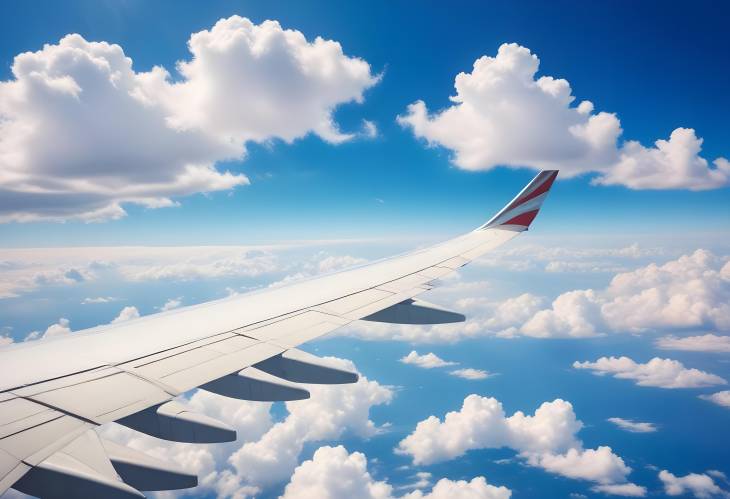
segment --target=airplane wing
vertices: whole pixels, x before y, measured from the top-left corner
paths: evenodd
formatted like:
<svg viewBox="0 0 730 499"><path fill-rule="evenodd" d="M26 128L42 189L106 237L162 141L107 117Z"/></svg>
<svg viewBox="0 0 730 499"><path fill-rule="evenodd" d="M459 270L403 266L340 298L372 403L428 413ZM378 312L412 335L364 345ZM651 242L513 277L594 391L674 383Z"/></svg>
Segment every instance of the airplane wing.
<svg viewBox="0 0 730 499"><path fill-rule="evenodd" d="M78 332L65 336L12 345L0 350L0 495L10 487L41 497L102 497L117 498L144 497L138 490L165 490L195 486L198 479L167 463L100 438L93 428L112 421L157 437L174 441L208 443L235 440L235 431L223 423L191 411L172 399L196 387L234 398L263 401L304 399L310 394L297 383L352 383L358 376L333 366L295 347L358 320L411 324L431 324L463 321L465 317L415 298L433 287L429 284L526 231L541 207L558 171L541 171L510 203L482 226L469 233L425 249L282 287L246 294Z"/></svg>

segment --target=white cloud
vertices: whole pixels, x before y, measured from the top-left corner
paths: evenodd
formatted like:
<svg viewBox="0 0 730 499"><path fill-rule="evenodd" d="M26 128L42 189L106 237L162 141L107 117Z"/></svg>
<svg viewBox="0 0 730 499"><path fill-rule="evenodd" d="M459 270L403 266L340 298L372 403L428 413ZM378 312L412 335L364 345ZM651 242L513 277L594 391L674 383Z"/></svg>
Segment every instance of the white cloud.
<svg viewBox="0 0 730 499"><path fill-rule="evenodd" d="M310 43L300 31L284 30L277 21L266 21L258 25L237 15L218 21L212 29L194 33L188 43L193 59L177 65L185 81L171 85L171 92L163 97L187 101L184 106L175 107L171 119L181 128L200 127L232 140L252 140L261 142L277 138L290 142L312 132L333 143L347 140L353 136L340 132L332 116L335 107L346 102L362 102L364 91L378 81L378 77L372 75L369 64L361 59L346 56L338 42L317 37Z"/></svg>
<svg viewBox="0 0 730 499"><path fill-rule="evenodd" d="M485 477L475 477L472 481L440 479L430 492L417 490L402 496L395 496L391 485L384 481L375 480L367 469L367 457L359 452L348 453L343 446L334 447L324 446L316 450L311 460L305 461L296 468L281 497L285 499L302 498L341 498L346 497L356 499L411 499L508 499L512 492L504 486L498 487L487 483Z"/></svg>
<svg viewBox="0 0 730 499"><path fill-rule="evenodd" d="M172 298L167 300L159 309L161 312L172 310L181 306L182 302L180 297L176 298Z"/></svg>
<svg viewBox="0 0 730 499"><path fill-rule="evenodd" d="M724 379L716 375L693 368L687 368L679 361L655 357L646 363L638 363L626 356L620 357L602 357L594 362L574 362L573 367L577 369L588 369L599 375L612 374L615 378L635 380L637 385L671 389L678 388L695 388L727 384Z"/></svg>
<svg viewBox="0 0 730 499"><path fill-rule="evenodd" d="M562 294L554 300L550 309L540 310L521 327L520 332L528 336L545 338L550 337L564 337L581 338L598 336L603 325L599 300L596 293L591 289L570 291Z"/></svg>
<svg viewBox="0 0 730 499"><path fill-rule="evenodd" d="M654 148L646 148L634 141L628 141L619 147L618 141L622 131L617 115L604 112L594 113L594 105L588 100L573 106L575 99L568 81L547 76L535 77L539 67L539 59L526 48L513 43L500 45L496 57L484 56L476 60L471 73L459 73L455 79L456 95L450 97L452 105L436 113L430 113L422 100L409 105L406 113L397 118L400 124L410 128L417 137L427 140L430 145L440 145L453 152L453 164L468 170L487 170L501 165L539 169L550 168L560 169L563 178L590 172L598 173L595 183L625 185L631 188L652 189L685 188L697 190L726 186L730 178L730 163L724 158L716 158L713 169L699 155L702 141L696 137L693 129L677 128L667 141L657 141Z"/></svg>
<svg viewBox="0 0 730 499"><path fill-rule="evenodd" d="M11 344L14 343L14 339L11 337L3 335L0 335L0 347L6 346Z"/></svg>
<svg viewBox="0 0 730 499"><path fill-rule="evenodd" d="M125 306L120 312L117 317L112 320L110 324L114 324L128 321L134 319L139 318L140 314L137 308L133 306Z"/></svg>
<svg viewBox="0 0 730 499"><path fill-rule="evenodd" d="M337 271L358 265L364 264L368 260L361 258L348 255L329 255L321 252L313 258L317 260L315 268L317 273L328 273Z"/></svg>
<svg viewBox="0 0 730 499"><path fill-rule="evenodd" d="M279 270L279 263L275 255L267 251L244 250L237 253L233 251L205 252L199 255L192 255L182 261L172 262L134 262L119 268L119 272L126 280L133 281L191 281L201 279L243 277L253 277Z"/></svg>
<svg viewBox="0 0 730 499"><path fill-rule="evenodd" d="M491 376L491 374L487 371L478 369L470 368L459 369L450 371L449 374L458 377L470 380L481 380Z"/></svg>
<svg viewBox="0 0 730 499"><path fill-rule="evenodd" d="M30 341L42 338L48 338L56 336L60 336L68 334L72 332L70 328L70 321L65 318L60 318L58 322L49 326L43 334L39 331L34 331L30 333L25 337L24 341Z"/></svg>
<svg viewBox="0 0 730 499"><path fill-rule="evenodd" d="M614 424L620 428L629 432L638 433L646 433L653 432L657 431L657 427L655 424L647 422L639 422L628 419L617 417L611 417L606 420Z"/></svg>
<svg viewBox="0 0 730 499"><path fill-rule="evenodd" d="M601 446L596 449L582 449L572 448L563 454L544 453L533 456L527 461L531 464L538 466L549 472L559 474L569 478L587 480L605 484L613 484L617 482L623 482L631 470L624 462L622 458L613 453L611 447Z"/></svg>
<svg viewBox="0 0 730 499"><path fill-rule="evenodd" d="M609 495L615 495L629 497L645 497L647 493L647 489L645 487L632 483L625 483L621 484L602 484L594 486L590 489L596 492L603 493Z"/></svg>
<svg viewBox="0 0 730 499"><path fill-rule="evenodd" d="M471 481L462 480L454 481L443 478L436 483L431 492L425 493L419 490L410 493L403 497L403 499L507 499L511 497L511 490L504 486L496 486L489 484L485 478L481 476L473 478Z"/></svg>
<svg viewBox="0 0 730 499"><path fill-rule="evenodd" d="M95 279L96 275L92 270L82 265L75 265L61 264L54 268L40 268L34 265L26 265L20 262L9 260L5 262L0 283L0 298L16 297L21 293L31 291L40 287L51 287L72 286Z"/></svg>
<svg viewBox="0 0 730 499"><path fill-rule="evenodd" d="M603 446L593 449L583 449L582 444L576 435L583 425L577 418L570 403L560 399L544 403L530 416L519 411L507 417L500 402L493 398L469 395L460 410L447 413L443 420L432 416L418 423L414 431L399 443L396 452L410 456L416 465L429 464L455 458L470 450L477 449L509 447L529 464L569 478L589 480L601 484L613 484L624 483L631 470L609 447Z"/></svg>
<svg viewBox="0 0 730 499"><path fill-rule="evenodd" d="M269 284L269 287L279 287L316 276L322 274L331 273L351 267L365 263L366 259L355 257L348 255L332 255L324 251L321 251L316 254L305 261L301 262L297 265L290 265L288 269L289 273L279 280Z"/></svg>
<svg viewBox="0 0 730 499"><path fill-rule="evenodd" d="M700 398L710 401L718 405L730 408L730 390L726 390L718 392L708 395L701 395Z"/></svg>
<svg viewBox="0 0 730 499"><path fill-rule="evenodd" d="M694 191L711 189L726 186L730 179L730 163L727 159L719 157L713 161L714 168L709 167L708 161L700 156L703 139L697 137L694 128L677 128L671 134L668 140L656 140L655 147L647 148L635 141L627 141L621 149L618 162L596 179L595 183L603 185L623 185L633 189L689 189Z"/></svg>
<svg viewBox="0 0 730 499"><path fill-rule="evenodd" d="M121 247L11 248L0 248L0 298L7 298L47 287L79 286L87 282L104 278L117 278L130 282L153 281L186 281L212 279L252 278L268 274L277 275L287 272L300 272L310 276L365 262L361 258L321 251L312 256L309 251L301 252L304 248L341 245L346 241L304 241L275 245L241 246ZM86 298L85 303L99 303L103 300L112 301L113 297Z"/></svg>
<svg viewBox="0 0 730 499"><path fill-rule="evenodd" d="M301 32L283 29L275 20L256 25L244 18L234 16L218 21L213 28L192 34L188 44L192 58L178 63L179 78L158 65L147 72L138 72L120 46L103 42L90 42L77 34L67 35L54 45L45 45L41 50L17 55L12 65L13 79L0 83L0 162L4 168L0 180L0 220L24 221L81 219L89 222L123 217L125 202L152 208L176 205L172 198L203 192L227 190L250 183L246 175L215 169L216 161L243 158L247 141L266 142L277 139L290 142L311 132L334 144L354 136L340 132L332 116L337 105L363 99L363 92L378 81L365 60L345 56L339 43L318 38L308 41Z"/></svg>
<svg viewBox="0 0 730 499"><path fill-rule="evenodd" d="M661 265L653 263L629 272L617 274L605 290L576 290L563 293L554 300L551 307L538 312L519 329L520 334L541 337L588 337L611 332L638 332L661 329L683 329L709 326L721 330L730 330L730 263L706 250L700 249L689 255L685 255Z"/></svg>
<svg viewBox="0 0 730 499"><path fill-rule="evenodd" d="M363 125L361 134L365 137L372 139L378 137L378 132L377 125L373 121L367 120L363 120Z"/></svg>
<svg viewBox="0 0 730 499"><path fill-rule="evenodd" d="M96 304L109 303L117 300L116 298L109 296L102 296L98 297L87 297L82 301L82 305L91 304Z"/></svg>
<svg viewBox="0 0 730 499"><path fill-rule="evenodd" d="M661 470L658 475L664 486L664 491L667 495L676 496L691 493L694 497L702 499L709 498L716 496L730 497L730 493L722 490L708 474L690 473L684 476L677 476L666 470Z"/></svg>
<svg viewBox="0 0 730 499"><path fill-rule="evenodd" d="M530 242L520 241L497 249L478 259L474 265L502 269L517 272L537 271L542 270L555 273L564 272L594 273L623 272L636 265L635 261L653 256L661 256L665 252L659 248L645 248L636 243L621 247L586 248L565 246L563 241L556 239L552 245L541 245Z"/></svg>
<svg viewBox="0 0 730 499"><path fill-rule="evenodd" d="M405 364L410 364L427 369L456 365L456 362L449 362L442 359L432 352L426 354L420 355L413 349L409 354L401 358L400 361Z"/></svg>
<svg viewBox="0 0 730 499"><path fill-rule="evenodd" d="M336 447L321 447L315 451L312 459L304 462L296 468L282 496L283 499L318 497L332 499L341 497L383 499L392 497L392 487L385 482L374 480L367 469L367 460L364 454L357 452L349 454L343 446Z"/></svg>
<svg viewBox="0 0 730 499"><path fill-rule="evenodd" d="M708 352L725 353L730 352L730 336L721 336L713 334L704 334L706 335L691 336L680 338L671 335L660 338L655 341L656 347L661 349L674 350Z"/></svg>

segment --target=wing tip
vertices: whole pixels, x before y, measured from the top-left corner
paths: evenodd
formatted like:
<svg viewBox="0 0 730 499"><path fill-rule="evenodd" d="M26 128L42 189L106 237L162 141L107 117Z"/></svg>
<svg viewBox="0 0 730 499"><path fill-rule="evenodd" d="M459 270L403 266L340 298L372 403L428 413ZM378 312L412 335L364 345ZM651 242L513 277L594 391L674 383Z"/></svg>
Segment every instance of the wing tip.
<svg viewBox="0 0 730 499"><path fill-rule="evenodd" d="M553 184L559 173L559 170L542 170L525 186L515 198L486 223L476 230L482 230L490 228L496 228L521 232L527 230L536 217Z"/></svg>

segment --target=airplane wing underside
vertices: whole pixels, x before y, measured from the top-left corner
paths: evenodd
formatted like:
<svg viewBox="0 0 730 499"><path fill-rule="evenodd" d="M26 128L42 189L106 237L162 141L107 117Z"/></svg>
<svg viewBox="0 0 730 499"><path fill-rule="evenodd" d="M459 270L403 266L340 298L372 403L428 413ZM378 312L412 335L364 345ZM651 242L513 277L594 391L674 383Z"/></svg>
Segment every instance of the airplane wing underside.
<svg viewBox="0 0 730 499"><path fill-rule="evenodd" d="M463 321L464 317L415 298L432 287L431 283L528 230L558 172L542 171L508 205L483 226L467 234L429 248L283 287L247 294L79 332L67 336L14 345L0 350L0 495L10 487L41 497L144 497L138 490L161 490L185 488L197 485L196 477L149 456L101 439L93 428L113 421L166 440L205 443L235 440L235 431L220 421L190 411L172 399L196 387L231 397L247 400L294 400L308 397L308 392L297 383L347 383L357 381L357 375L340 369L295 347L358 320L415 324L430 324Z"/></svg>

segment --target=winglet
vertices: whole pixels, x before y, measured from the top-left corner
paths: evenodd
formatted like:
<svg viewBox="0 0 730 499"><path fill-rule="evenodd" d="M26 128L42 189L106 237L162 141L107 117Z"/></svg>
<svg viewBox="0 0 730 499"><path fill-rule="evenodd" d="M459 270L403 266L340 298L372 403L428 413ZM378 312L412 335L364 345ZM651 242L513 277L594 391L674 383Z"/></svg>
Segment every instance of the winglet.
<svg viewBox="0 0 730 499"><path fill-rule="evenodd" d="M486 223L476 230L481 230L489 228L496 228L521 232L527 230L539 211L542 204L547 196L549 190L558 174L558 170L543 170L508 204Z"/></svg>

